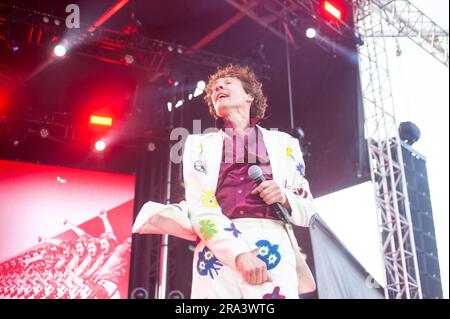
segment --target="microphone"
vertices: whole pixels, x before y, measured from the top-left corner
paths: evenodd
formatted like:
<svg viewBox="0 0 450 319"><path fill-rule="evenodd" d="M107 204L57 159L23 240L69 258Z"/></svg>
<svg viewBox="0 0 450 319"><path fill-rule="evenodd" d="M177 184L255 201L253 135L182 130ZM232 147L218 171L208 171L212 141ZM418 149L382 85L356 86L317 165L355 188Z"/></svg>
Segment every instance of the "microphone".
<svg viewBox="0 0 450 319"><path fill-rule="evenodd" d="M248 174L251 178L255 180L258 185L265 181L265 178L263 174L262 169L258 166L256 165L252 165L248 170ZM279 218L287 224L289 224L288 212L286 211L285 207L283 207L281 203L277 202L278 203L273 203L272 206L277 214Z"/></svg>

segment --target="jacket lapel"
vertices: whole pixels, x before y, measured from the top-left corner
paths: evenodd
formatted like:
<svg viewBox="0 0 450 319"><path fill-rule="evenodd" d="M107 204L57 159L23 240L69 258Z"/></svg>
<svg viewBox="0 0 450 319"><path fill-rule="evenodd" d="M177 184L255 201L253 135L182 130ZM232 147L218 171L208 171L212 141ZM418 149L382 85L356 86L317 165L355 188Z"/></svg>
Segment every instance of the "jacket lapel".
<svg viewBox="0 0 450 319"><path fill-rule="evenodd" d="M282 185L283 177L283 166L281 165L282 161L280 156L284 155L283 149L284 145L283 141L279 139L279 134L273 134L268 130L265 129L258 125L257 124L258 129L262 134L264 142L268 155L270 159L270 163L272 171L273 179L280 185Z"/></svg>
<svg viewBox="0 0 450 319"><path fill-rule="evenodd" d="M205 136L203 140L203 146L204 150L207 173L210 179L211 183L212 190L215 191L217 186L219 174L220 166L222 158L223 142L223 136L221 130L216 133L211 133Z"/></svg>

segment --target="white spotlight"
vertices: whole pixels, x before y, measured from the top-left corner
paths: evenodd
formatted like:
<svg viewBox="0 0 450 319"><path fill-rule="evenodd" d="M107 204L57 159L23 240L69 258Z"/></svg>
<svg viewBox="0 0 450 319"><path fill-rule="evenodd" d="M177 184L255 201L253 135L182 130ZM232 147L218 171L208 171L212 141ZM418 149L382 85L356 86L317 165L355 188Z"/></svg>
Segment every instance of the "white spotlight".
<svg viewBox="0 0 450 319"><path fill-rule="evenodd" d="M102 140L97 140L99 141L96 141L95 145L95 149L99 152L104 151L106 147L106 143Z"/></svg>
<svg viewBox="0 0 450 319"><path fill-rule="evenodd" d="M66 53L66 47L64 45L60 44L59 44L55 46L54 50L54 54L59 57L63 57Z"/></svg>
<svg viewBox="0 0 450 319"><path fill-rule="evenodd" d="M56 179L59 183L63 184L67 182L67 181L59 176L57 176Z"/></svg>
<svg viewBox="0 0 450 319"><path fill-rule="evenodd" d="M206 82L202 80L200 81L198 81L196 87L195 92L194 90L193 96L196 97L202 94L204 90L206 87Z"/></svg>
<svg viewBox="0 0 450 319"><path fill-rule="evenodd" d="M203 92L203 90L196 88L194 92L193 96L196 97L202 94Z"/></svg>
<svg viewBox="0 0 450 319"><path fill-rule="evenodd" d="M308 28L306 31L306 37L310 39L314 38L315 36L316 38L317 33L315 29L313 28Z"/></svg>
<svg viewBox="0 0 450 319"><path fill-rule="evenodd" d="M196 86L198 89L203 90L206 88L206 82L202 80L200 81L198 81Z"/></svg>
<svg viewBox="0 0 450 319"><path fill-rule="evenodd" d="M178 100L175 105L175 108L177 108L183 105L184 101L185 100Z"/></svg>

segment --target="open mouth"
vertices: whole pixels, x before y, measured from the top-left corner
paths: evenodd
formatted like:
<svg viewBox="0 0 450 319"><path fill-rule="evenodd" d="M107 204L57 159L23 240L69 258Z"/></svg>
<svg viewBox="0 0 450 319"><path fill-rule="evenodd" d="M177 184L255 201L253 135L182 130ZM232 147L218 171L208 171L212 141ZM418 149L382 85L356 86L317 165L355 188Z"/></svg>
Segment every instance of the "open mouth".
<svg viewBox="0 0 450 319"><path fill-rule="evenodd" d="M226 94L222 93L221 93L217 96L216 100L219 101L220 100L228 97Z"/></svg>

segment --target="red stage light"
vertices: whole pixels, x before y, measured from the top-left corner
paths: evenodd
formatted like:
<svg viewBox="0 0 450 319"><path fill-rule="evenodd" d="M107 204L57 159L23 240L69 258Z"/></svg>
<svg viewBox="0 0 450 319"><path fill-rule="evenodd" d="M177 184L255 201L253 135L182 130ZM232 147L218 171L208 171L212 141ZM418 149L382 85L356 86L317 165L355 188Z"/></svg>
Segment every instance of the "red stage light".
<svg viewBox="0 0 450 319"><path fill-rule="evenodd" d="M339 7L338 4L330 2L331 1L324 1L324 5L323 7L326 12L331 15L335 18L339 20L343 19L342 18L342 11Z"/></svg>
<svg viewBox="0 0 450 319"><path fill-rule="evenodd" d="M120 10L123 6L129 2L129 0L120 0L117 2L104 13L88 30L88 32L92 33L93 32L110 18Z"/></svg>
<svg viewBox="0 0 450 319"><path fill-rule="evenodd" d="M110 117L106 117L94 115L91 115L90 118L90 123L95 125L112 126L112 118Z"/></svg>

